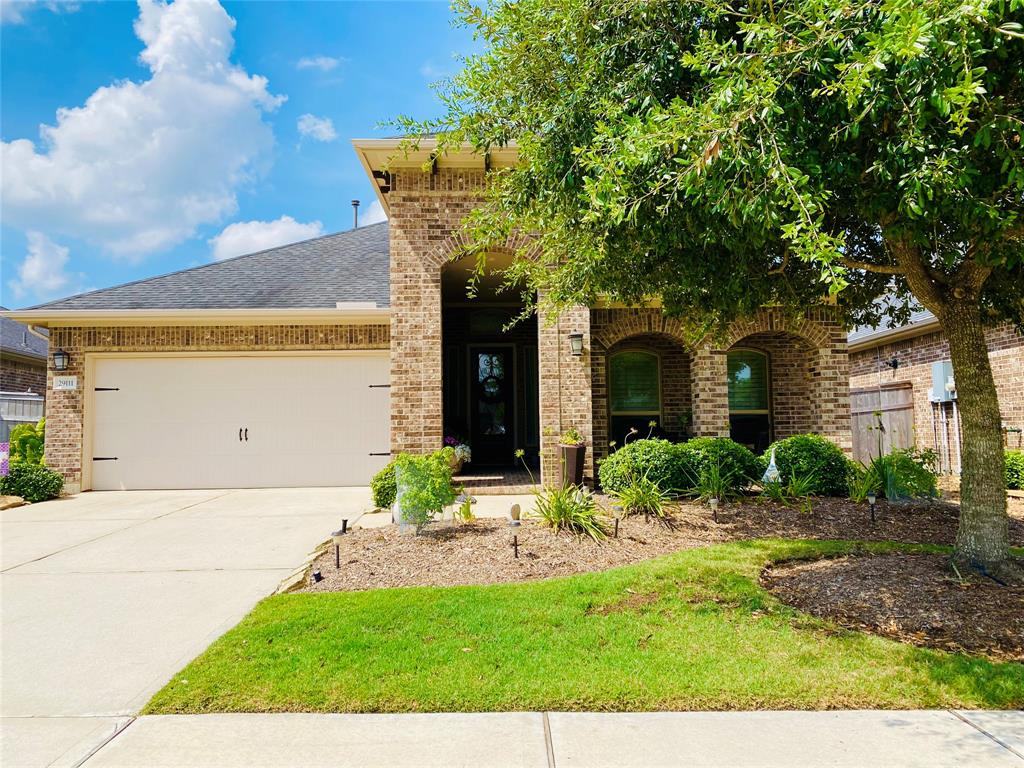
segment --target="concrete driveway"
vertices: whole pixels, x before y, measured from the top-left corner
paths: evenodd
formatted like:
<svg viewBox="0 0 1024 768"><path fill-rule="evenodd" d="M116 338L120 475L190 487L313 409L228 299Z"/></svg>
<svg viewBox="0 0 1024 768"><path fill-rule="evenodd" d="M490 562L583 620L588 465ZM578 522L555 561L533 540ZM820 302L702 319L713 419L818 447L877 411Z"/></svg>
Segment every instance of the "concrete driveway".
<svg viewBox="0 0 1024 768"><path fill-rule="evenodd" d="M0 512L0 714L2 718L0 762L4 767L75 765L125 724L170 677L264 598L346 517L353 523L370 504L369 489L314 489L100 492Z"/></svg>

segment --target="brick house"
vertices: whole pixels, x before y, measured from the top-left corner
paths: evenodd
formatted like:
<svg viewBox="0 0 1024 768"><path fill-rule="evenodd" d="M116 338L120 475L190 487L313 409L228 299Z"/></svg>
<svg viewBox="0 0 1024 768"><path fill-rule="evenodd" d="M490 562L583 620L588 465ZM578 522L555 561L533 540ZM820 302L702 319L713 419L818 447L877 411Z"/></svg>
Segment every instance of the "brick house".
<svg viewBox="0 0 1024 768"><path fill-rule="evenodd" d="M935 317L929 311L918 311L905 326L855 329L848 337L851 393L853 451L855 458L865 460L878 452L878 430L871 429L881 417L883 449L915 447L934 450L938 455L940 473L958 476L961 467L959 418L948 345ZM1012 448L1024 447L1021 430L1024 426L1024 338L1007 323L986 330L986 339L1002 417L1005 444Z"/></svg>
<svg viewBox="0 0 1024 768"><path fill-rule="evenodd" d="M2 316L0 320L0 391L14 393L30 393L44 396L46 389L47 340L32 332L27 326ZM0 307L0 311L6 311L5 307Z"/></svg>
<svg viewBox="0 0 1024 768"><path fill-rule="evenodd" d="M557 435L572 426L588 443L586 475L590 482L611 441L654 420L658 432L679 438L689 435L729 436L760 449L772 439L812 430L850 448L846 333L823 305L794 320L768 309L732 327L726 337L688 343L681 324L655 306L623 307L610 304L566 310L553 322L531 317L506 330L522 308L520 295L501 291L497 279L483 279L471 300L466 290L473 257L466 255L457 225L480 199L488 168L515 163L515 149L505 148L485 157L465 149L432 160L427 141L418 153L398 154L398 139L355 140L355 148L390 221L10 313L18 319L51 328L51 348L71 355L65 371L49 370L47 462L64 473L71 488L220 487L365 484L392 452L432 452L448 433L460 434L473 448L472 473L511 478L514 451L522 447L547 480L558 473ZM493 268L509 261L510 248L486 255Z"/></svg>

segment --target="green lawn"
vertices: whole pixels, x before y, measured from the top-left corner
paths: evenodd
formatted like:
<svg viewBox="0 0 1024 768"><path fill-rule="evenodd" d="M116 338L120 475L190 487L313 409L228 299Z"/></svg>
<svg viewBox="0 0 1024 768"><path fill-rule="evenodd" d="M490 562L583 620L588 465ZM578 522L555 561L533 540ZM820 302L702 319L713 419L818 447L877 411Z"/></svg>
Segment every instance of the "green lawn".
<svg viewBox="0 0 1024 768"><path fill-rule="evenodd" d="M756 583L760 569L773 560L841 553L856 545L836 542L758 541L696 549L609 571L541 582L473 587L393 589L358 593L299 594L270 597L175 677L148 703L145 713L310 711L315 712L558 710L641 710L670 709L1019 707L1024 704L1024 666L920 649L865 634L845 631L782 606Z"/></svg>

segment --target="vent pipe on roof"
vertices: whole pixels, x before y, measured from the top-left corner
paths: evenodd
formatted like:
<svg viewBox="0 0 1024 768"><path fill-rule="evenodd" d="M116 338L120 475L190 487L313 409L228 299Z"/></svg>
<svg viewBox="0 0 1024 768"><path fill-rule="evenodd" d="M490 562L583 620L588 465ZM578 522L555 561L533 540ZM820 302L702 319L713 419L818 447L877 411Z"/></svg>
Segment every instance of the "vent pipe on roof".
<svg viewBox="0 0 1024 768"><path fill-rule="evenodd" d="M353 229L358 228L358 210L360 203L359 199L355 199L351 201L353 209L354 218L354 222Z"/></svg>

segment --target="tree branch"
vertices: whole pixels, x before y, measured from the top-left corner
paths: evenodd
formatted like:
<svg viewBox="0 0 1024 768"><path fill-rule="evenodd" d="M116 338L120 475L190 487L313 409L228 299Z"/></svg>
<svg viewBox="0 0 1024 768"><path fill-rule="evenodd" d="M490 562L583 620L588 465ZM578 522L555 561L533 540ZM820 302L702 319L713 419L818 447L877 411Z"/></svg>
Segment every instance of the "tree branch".
<svg viewBox="0 0 1024 768"><path fill-rule="evenodd" d="M905 269L897 266L881 265L851 259L844 257L839 257L838 260L841 265L847 268L867 271L882 274L897 275L901 275L905 274Z"/></svg>

